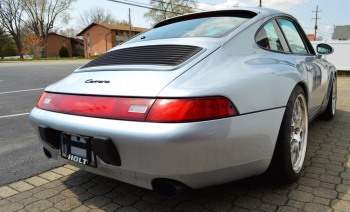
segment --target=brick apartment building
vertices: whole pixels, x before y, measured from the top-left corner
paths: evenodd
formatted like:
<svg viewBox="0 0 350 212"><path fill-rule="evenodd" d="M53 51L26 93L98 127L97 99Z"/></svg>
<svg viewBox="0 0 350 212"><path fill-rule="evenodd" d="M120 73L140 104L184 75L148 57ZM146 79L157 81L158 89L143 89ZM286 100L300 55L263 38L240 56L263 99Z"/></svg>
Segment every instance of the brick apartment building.
<svg viewBox="0 0 350 212"><path fill-rule="evenodd" d="M92 23L80 32L77 36L84 36L84 47L85 57L96 56L100 55L104 53L115 46L130 38L129 26L110 24ZM131 27L131 37L144 31L148 28Z"/></svg>
<svg viewBox="0 0 350 212"><path fill-rule="evenodd" d="M46 56L49 57L59 57L59 51L62 46L66 47L68 51L70 57L84 56L83 47L84 49L84 41L80 39L72 38L60 35L56 33L50 33L48 37L48 39L46 51Z"/></svg>

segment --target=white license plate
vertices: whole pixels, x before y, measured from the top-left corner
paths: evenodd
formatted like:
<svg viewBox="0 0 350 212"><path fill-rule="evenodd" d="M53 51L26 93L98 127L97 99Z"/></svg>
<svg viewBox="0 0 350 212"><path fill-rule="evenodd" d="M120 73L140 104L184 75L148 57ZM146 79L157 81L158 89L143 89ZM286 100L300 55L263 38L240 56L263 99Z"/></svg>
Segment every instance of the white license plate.
<svg viewBox="0 0 350 212"><path fill-rule="evenodd" d="M85 158L70 154L68 156L68 160L75 161L73 162L79 163L84 165L87 164L88 160Z"/></svg>

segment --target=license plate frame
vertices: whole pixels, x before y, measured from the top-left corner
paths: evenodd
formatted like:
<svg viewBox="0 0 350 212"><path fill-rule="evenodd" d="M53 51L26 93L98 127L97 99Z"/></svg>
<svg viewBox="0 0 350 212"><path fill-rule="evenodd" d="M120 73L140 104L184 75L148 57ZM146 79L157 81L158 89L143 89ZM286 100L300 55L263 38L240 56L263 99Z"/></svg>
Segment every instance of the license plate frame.
<svg viewBox="0 0 350 212"><path fill-rule="evenodd" d="M71 158L80 158L79 161L82 159L87 160L85 164L84 163L83 165L95 168L97 168L97 159L96 155L94 151L93 142L93 137L86 136L75 134L64 132L62 132L62 139L60 143L60 149L61 157L68 160L72 161L76 163L83 164L81 163L76 161ZM72 154L72 150L71 152L72 147L73 147L85 150L85 156L83 156L83 157ZM86 142L85 143L72 140L72 136L82 139ZM64 153L63 149L67 150Z"/></svg>

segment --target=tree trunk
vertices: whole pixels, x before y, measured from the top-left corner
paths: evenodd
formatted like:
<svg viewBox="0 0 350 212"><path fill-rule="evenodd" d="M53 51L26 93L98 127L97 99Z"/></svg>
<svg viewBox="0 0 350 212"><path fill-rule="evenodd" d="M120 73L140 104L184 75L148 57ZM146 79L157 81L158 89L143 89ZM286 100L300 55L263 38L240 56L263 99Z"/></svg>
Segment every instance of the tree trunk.
<svg viewBox="0 0 350 212"><path fill-rule="evenodd" d="M17 36L13 34L12 35L14 40L19 53L20 54L20 58L23 59L22 46L21 39L20 41L20 36L21 35Z"/></svg>
<svg viewBox="0 0 350 212"><path fill-rule="evenodd" d="M42 57L46 58L47 56L47 49L48 35L48 31L44 37L44 44L43 42L44 47L42 53Z"/></svg>

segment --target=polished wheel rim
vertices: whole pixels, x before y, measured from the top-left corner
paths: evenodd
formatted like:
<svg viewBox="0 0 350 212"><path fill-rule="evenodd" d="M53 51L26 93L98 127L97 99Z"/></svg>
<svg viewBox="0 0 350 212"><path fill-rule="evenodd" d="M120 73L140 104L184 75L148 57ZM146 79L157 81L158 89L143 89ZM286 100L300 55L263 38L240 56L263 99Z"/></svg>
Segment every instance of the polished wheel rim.
<svg viewBox="0 0 350 212"><path fill-rule="evenodd" d="M335 114L336 106L336 82L334 78L332 86L332 112L333 116Z"/></svg>
<svg viewBox="0 0 350 212"><path fill-rule="evenodd" d="M306 151L307 138L308 130L308 116L306 102L304 95L299 94L294 104L291 125L291 140L290 144L291 158L293 169L295 173L299 173L303 165L304 160Z"/></svg>

